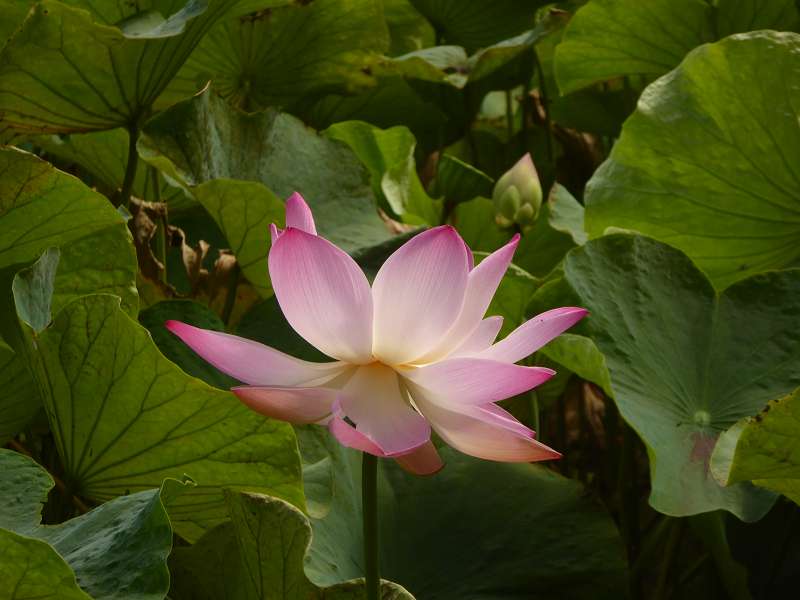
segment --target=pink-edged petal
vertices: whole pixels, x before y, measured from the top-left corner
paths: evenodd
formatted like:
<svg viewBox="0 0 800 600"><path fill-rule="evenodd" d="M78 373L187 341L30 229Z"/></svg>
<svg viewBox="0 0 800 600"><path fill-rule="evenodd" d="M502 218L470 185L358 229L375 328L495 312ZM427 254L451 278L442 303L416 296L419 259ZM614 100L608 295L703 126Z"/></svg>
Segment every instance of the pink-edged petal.
<svg viewBox="0 0 800 600"><path fill-rule="evenodd" d="M365 275L350 256L323 238L290 227L279 237L269 253L268 263L272 285L281 308L290 325L305 339L325 354L350 363L365 363L371 360L373 306L370 288Z"/></svg>
<svg viewBox="0 0 800 600"><path fill-rule="evenodd" d="M455 320L461 310L469 272L469 260L466 246L456 231L451 226L440 226L417 235L392 254L379 271L373 283L374 312L374 354L387 364L403 364L423 355L436 346Z"/></svg>
<svg viewBox="0 0 800 600"><path fill-rule="evenodd" d="M493 316L485 319L476 327L467 339L447 357L450 358L475 355L490 347L495 340L502 326L503 321L503 317L499 316Z"/></svg>
<svg viewBox="0 0 800 600"><path fill-rule="evenodd" d="M415 475L425 476L432 475L440 471L445 466L432 442L429 441L410 453L395 458L396 462L406 471Z"/></svg>
<svg viewBox="0 0 800 600"><path fill-rule="evenodd" d="M542 367L528 367L478 358L467 357L450 359L419 368L403 370L402 375L409 381L422 388L430 399L445 406L457 406L487 404L508 398L529 390L546 381L554 375L555 371Z"/></svg>
<svg viewBox="0 0 800 600"><path fill-rule="evenodd" d="M315 224L311 210L303 198L299 193L295 192L286 200L286 227L292 227L313 235L317 235Z"/></svg>
<svg viewBox="0 0 800 600"><path fill-rule="evenodd" d="M377 456L382 457L386 456L385 452L376 444L365 435L349 424L340 416L334 414L328 424L329 431L343 446L351 448Z"/></svg>
<svg viewBox="0 0 800 600"><path fill-rule="evenodd" d="M320 387L310 388L283 388L263 386L244 386L232 388L233 393L246 405L254 411L269 417L297 424L315 423L323 420L330 415L333 403L340 392L336 389Z"/></svg>
<svg viewBox="0 0 800 600"><path fill-rule="evenodd" d="M398 456L409 453L430 439L430 425L410 404L400 385L399 377L393 370L382 365L375 364L358 368L343 388L340 400L341 413L355 423L357 430L371 440L388 456Z"/></svg>
<svg viewBox="0 0 800 600"><path fill-rule="evenodd" d="M547 311L530 319L512 332L505 338L481 353L479 357L510 363L514 363L528 356L562 333L580 320L588 313L587 309L576 307L563 307Z"/></svg>
<svg viewBox="0 0 800 600"><path fill-rule="evenodd" d="M436 346L419 361L430 362L447 355L463 343L479 325L512 259L519 242L520 237L517 233L506 245L484 258L478 266L471 270L469 274L462 308L458 317Z"/></svg>
<svg viewBox="0 0 800 600"><path fill-rule="evenodd" d="M269 228L270 232L271 241L271 245L274 245L283 232L283 230L279 228L274 224L270 224Z"/></svg>
<svg viewBox="0 0 800 600"><path fill-rule="evenodd" d="M415 396L415 401L434 429L445 442L463 453L483 459L505 462L531 462L561 458L561 454L533 439L532 434L526 435L497 422L496 416L475 406L470 413L449 410L422 397Z"/></svg>
<svg viewBox="0 0 800 600"><path fill-rule="evenodd" d="M165 326L205 360L224 373L242 382L253 385L288 386L303 386L320 385L336 377L349 367L341 362L323 363L315 363L297 359L284 353L254 341L225 333L198 328L178 321L166 321Z"/></svg>

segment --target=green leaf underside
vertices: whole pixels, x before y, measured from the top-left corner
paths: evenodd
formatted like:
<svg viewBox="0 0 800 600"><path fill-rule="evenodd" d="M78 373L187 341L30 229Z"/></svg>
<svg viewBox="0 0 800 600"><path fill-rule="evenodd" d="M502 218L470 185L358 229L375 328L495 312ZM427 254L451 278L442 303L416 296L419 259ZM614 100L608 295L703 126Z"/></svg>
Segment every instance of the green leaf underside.
<svg viewBox="0 0 800 600"><path fill-rule="evenodd" d="M0 401L0 445L4 445L26 427L40 410L41 403L24 361L20 359L11 347L0 341L0 389L4 390Z"/></svg>
<svg viewBox="0 0 800 600"><path fill-rule="evenodd" d="M0 507L0 537L4 551L0 573L5 575L0 582L0 589L15 589L10 598L89 598L80 588L99 600L123 597L141 600L160 600L167 592L169 581L166 559L173 544L169 518L165 507L183 492L187 485L174 480L168 480L160 487L119 498L59 525L40 525L40 511L53 482L48 473L31 459L3 448L0 452L0 488L3 501Z"/></svg>
<svg viewBox="0 0 800 600"><path fill-rule="evenodd" d="M45 0L36 4L18 31L0 53L0 112L4 123L18 130L33 132L81 132L111 129L136 124L145 112L155 106L161 93L211 25L235 4L236 0L156 0L129 5L125 3L88 3L89 11L52 0ZM154 20L150 11L158 11L167 21ZM114 25L116 23L128 30L128 34Z"/></svg>
<svg viewBox="0 0 800 600"><path fill-rule="evenodd" d="M30 154L11 148L1 148L0 153L0 267L33 261L48 247L59 247L61 254L52 302L53 313L75 298L90 293L106 292L120 296L127 311L135 315L138 303L135 281L137 265L132 241L124 220L105 197L91 190L77 179L54 168L48 163Z"/></svg>
<svg viewBox="0 0 800 600"><path fill-rule="evenodd" d="M142 156L189 189L194 197L208 210L225 234L247 277L267 297L271 292L265 260L270 245L268 225L273 221L282 227L284 206L280 199L296 191L301 193L313 210L319 233L349 253L357 253L388 240L392 236L375 209L368 173L353 152L343 143L321 137L293 117L273 111L247 115L232 108L212 92L206 92L163 113L149 123L139 144Z"/></svg>
<svg viewBox="0 0 800 600"><path fill-rule="evenodd" d="M314 0L226 19L213 28L192 55L171 86L186 98L210 80L221 95L234 105L248 111L260 110L272 106L285 106L325 93L352 93L375 85L371 67L389 46L389 36L380 6L372 0Z"/></svg>
<svg viewBox="0 0 800 600"><path fill-rule="evenodd" d="M793 325L800 316L800 270L767 273L744 280L719 293L683 253L652 239L628 235L614 235L591 241L567 255L564 276L591 314L589 323L593 339L606 359L614 398L622 415L640 435L650 450L652 486L650 502L658 511L679 517L723 508L748 521L758 520L771 505L772 495L745 483L723 489L711 476L707 467L718 435L741 418L757 413L767 401L798 386L800 377L793 366L800 357L800 335Z"/></svg>
<svg viewBox="0 0 800 600"><path fill-rule="evenodd" d="M758 415L743 420L722 434L712 457L712 471L719 480L728 485L743 481L752 481L756 484L787 496L796 503L800 505L800 390L795 390L790 394L770 402Z"/></svg>
<svg viewBox="0 0 800 600"><path fill-rule="evenodd" d="M594 83L618 77L635 75L660 76L678 65L687 53L698 46L736 33L764 29L792 30L800 24L800 16L793 0L721 0L716 7L702 0L591 0L576 12L565 32L563 40L556 48L555 71L561 94L570 93Z"/></svg>
<svg viewBox="0 0 800 600"><path fill-rule="evenodd" d="M789 33L760 32L737 36L694 50L679 68L648 87L610 155L588 184L586 195L586 228L592 238L601 235L610 227L632 230L660 239L685 251L710 277L719 290L736 280L761 271L798 264L800 257L800 169L800 124L797 117L800 82L800 36Z"/></svg>
<svg viewBox="0 0 800 600"><path fill-rule="evenodd" d="M382 576L405 587L418 598L437 600L479 600L499 598L583 598L590 593L597 598L618 598L623 593L625 567L615 526L599 507L583 496L579 485L539 467L493 463L471 459L445 448L441 452L448 466L433 478L412 477L388 461L380 461L379 501ZM308 586L327 588L324 597L340 598L332 590L347 589L347 581L362 576L359 453L340 447L321 427L300 428L305 464L304 470L310 520L283 502L245 495L230 499L234 523L215 529L191 549L177 549L171 565L191 575L179 579L188 588L176 599L220 597L224 589L230 598L277 599L320 596L299 593ZM509 507L520 495L538 499L524 512ZM256 536L270 544L261 550L263 568L255 569L258 558L251 540ZM263 582L260 595L252 591L253 579ZM313 529L313 536L302 573L303 555ZM410 598L406 593L390 597L385 583L382 597ZM536 540L522 533L535 526ZM260 574L261 579L242 576L241 571ZM237 556L238 560L225 563L226 557ZM447 498L461 498L458 503L447 502ZM476 552L476 538L484 550ZM225 578L218 576L223 572L236 575ZM210 571L208 565L219 565L218 570ZM430 536L431 531L442 531L442 535ZM504 494L492 493L501 486ZM203 589L215 590L198 596Z"/></svg>
<svg viewBox="0 0 800 600"><path fill-rule="evenodd" d="M37 340L38 360L35 372L46 394L44 401L68 484L80 495L100 501L159 485L163 478L189 476L198 484L171 505L169 511L175 530L190 541L198 538L202 532L226 519L222 487L269 492L303 507L295 438L289 425L266 419L248 410L230 393L222 392L186 375L159 353L147 331L120 310L117 298L97 294L79 299L64 308Z"/></svg>

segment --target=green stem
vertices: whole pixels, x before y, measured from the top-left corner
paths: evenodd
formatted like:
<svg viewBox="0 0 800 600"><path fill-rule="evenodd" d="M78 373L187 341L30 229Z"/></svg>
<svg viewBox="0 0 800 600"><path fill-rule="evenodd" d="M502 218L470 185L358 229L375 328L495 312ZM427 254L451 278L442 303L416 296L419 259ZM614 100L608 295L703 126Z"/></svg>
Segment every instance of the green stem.
<svg viewBox="0 0 800 600"><path fill-rule="evenodd" d="M536 439L541 442L543 441L541 429L540 416L540 409L538 400L538 396L535 390L531 390L531 419L534 430L536 434Z"/></svg>
<svg viewBox="0 0 800 600"><path fill-rule="evenodd" d="M241 270L237 262L233 268L233 272L230 276L225 302L221 317L224 324L228 327L235 303Z"/></svg>
<svg viewBox="0 0 800 600"><path fill-rule="evenodd" d="M374 455L364 452L362 456L362 499L365 575L367 600L378 600L380 596L379 592L380 582L378 558L377 479L377 471L378 459Z"/></svg>
<svg viewBox="0 0 800 600"><path fill-rule="evenodd" d="M550 115L550 107L549 94L546 86L544 73L536 50L534 48L533 52L534 62L538 75L538 81L545 118L547 153L548 159L551 165L554 163L554 141L552 123Z"/></svg>
<svg viewBox="0 0 800 600"><path fill-rule="evenodd" d="M506 119L508 142L510 142L513 137L514 127L514 120L512 98L512 94L511 90L506 90L505 94L506 114Z"/></svg>
<svg viewBox="0 0 800 600"><path fill-rule="evenodd" d="M667 596L667 587L669 579L669 575L676 552L680 544L684 523L679 519L675 519L672 524L670 533L666 543L661 561L661 567L657 578L656 585L652 598L655 600L664 600Z"/></svg>
<svg viewBox="0 0 800 600"><path fill-rule="evenodd" d="M126 169L121 191L121 203L130 209L130 201L134 182L138 164L138 154L136 146L138 139L138 125L131 125L128 131L129 137L128 155Z"/></svg>

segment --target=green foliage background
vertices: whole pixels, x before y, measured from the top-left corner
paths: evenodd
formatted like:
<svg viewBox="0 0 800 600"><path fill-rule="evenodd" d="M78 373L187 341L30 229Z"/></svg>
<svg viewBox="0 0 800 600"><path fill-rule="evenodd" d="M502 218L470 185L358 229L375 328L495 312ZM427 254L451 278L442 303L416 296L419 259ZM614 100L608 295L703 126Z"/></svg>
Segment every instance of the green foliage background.
<svg viewBox="0 0 800 600"><path fill-rule="evenodd" d="M548 466L481 462L442 447L446 468L431 479L415 479L390 463L381 465L379 492L383 600L793 598L800 580L800 34L800 11L795 0L133 0L0 0L0 454L0 599L354 599L364 598L359 455L335 444L323 428L295 427L250 413L228 390L235 383L196 357L162 327L169 318L250 338L310 360L326 360L289 328L276 303L266 267L270 222L282 226L285 197L298 190L312 206L320 233L353 255L371 277L393 250L423 227L452 223L480 259L520 232L520 248L487 313L505 317L501 337L537 312L563 305L585 305L592 316L536 353L534 362L556 368L559 376L505 406L566 457ZM495 181L525 153L532 154L546 195L535 224L523 229L498 225L492 194Z"/></svg>

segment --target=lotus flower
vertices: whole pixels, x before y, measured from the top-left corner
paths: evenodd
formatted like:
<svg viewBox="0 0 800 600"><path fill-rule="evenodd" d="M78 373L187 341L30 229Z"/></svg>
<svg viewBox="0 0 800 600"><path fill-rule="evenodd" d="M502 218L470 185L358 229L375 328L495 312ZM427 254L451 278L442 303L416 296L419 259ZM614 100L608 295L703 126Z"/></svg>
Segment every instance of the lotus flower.
<svg viewBox="0 0 800 600"><path fill-rule="evenodd" d="M463 453L495 461L526 462L559 458L560 454L535 440L534 433L495 403L529 390L552 377L552 369L515 365L586 315L584 308L558 308L534 317L495 344L503 320L500 316L483 317L518 244L518 236L474 267L471 250L451 226L439 226L416 235L388 258L371 284L351 256L317 234L311 210L298 193L286 200L286 230L271 226L272 244L268 262L272 285L284 315L296 332L334 361L322 363L304 361L250 340L170 320L166 326L204 359L223 372L246 384L232 390L248 407L264 415L294 423L324 423L341 444L382 457L392 457L413 474L431 474L443 466L431 439L432 428L447 443Z"/></svg>

